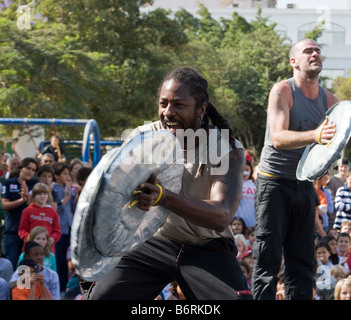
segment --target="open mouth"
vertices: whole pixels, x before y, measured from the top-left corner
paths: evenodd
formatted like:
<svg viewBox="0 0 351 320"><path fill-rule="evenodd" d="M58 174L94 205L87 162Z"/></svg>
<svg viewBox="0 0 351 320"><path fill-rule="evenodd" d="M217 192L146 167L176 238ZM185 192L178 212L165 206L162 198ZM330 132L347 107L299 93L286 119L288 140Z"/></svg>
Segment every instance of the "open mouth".
<svg viewBox="0 0 351 320"><path fill-rule="evenodd" d="M183 129L183 125L180 122L168 121L163 122L165 123L166 128L174 134L176 134L176 130L179 129Z"/></svg>

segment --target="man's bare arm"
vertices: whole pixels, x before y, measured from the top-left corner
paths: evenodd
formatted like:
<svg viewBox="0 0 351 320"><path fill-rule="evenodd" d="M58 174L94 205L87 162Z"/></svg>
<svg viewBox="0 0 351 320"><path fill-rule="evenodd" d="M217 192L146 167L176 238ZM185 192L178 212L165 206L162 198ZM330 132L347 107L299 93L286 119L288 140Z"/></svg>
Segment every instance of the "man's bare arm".
<svg viewBox="0 0 351 320"><path fill-rule="evenodd" d="M235 155L233 151L229 153L229 169L227 173L216 177L211 189L210 200L194 200L185 198L166 189L165 189L162 197L158 203L171 211L183 218L197 225L215 230L219 232L223 231L230 224L239 205L242 196L243 172L245 162L244 151L238 148L238 155ZM140 209L149 210L150 206L157 198L159 194L159 189L154 185L147 182L140 185L141 188L145 187L151 190L151 194L139 194L137 198L141 201L137 204Z"/></svg>
<svg viewBox="0 0 351 320"><path fill-rule="evenodd" d="M304 147L313 143L328 143L333 137L336 131L335 124L330 124L327 116L325 120L320 126L313 130L303 131L296 131L288 130L289 124L290 109L292 106L292 95L290 87L287 81L283 81L273 86L269 96L268 107L268 114L270 133L273 144L276 149L294 149Z"/></svg>

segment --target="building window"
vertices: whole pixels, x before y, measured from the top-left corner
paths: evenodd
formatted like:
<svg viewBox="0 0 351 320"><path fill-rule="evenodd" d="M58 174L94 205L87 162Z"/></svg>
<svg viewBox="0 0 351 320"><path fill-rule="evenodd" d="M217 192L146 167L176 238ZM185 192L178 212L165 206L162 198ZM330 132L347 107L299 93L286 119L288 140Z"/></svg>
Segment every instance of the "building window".
<svg viewBox="0 0 351 320"><path fill-rule="evenodd" d="M328 23L328 24L323 31L321 36L318 40L319 43L322 43L328 45L344 45L345 43L345 28L337 24L333 23ZM312 31L315 26L316 28L316 22L313 22L303 25L298 28L298 39L301 40L305 38L305 34L308 32Z"/></svg>
<svg viewBox="0 0 351 320"><path fill-rule="evenodd" d="M288 32L287 34L288 29L287 27L279 23L276 23L276 25L275 29L279 35L280 36L283 38L288 38Z"/></svg>

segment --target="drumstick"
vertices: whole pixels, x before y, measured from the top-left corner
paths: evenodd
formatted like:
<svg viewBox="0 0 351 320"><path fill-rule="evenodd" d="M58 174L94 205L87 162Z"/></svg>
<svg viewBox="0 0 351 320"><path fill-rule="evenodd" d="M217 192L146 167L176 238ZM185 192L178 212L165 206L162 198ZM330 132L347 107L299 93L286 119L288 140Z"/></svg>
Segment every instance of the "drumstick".
<svg viewBox="0 0 351 320"><path fill-rule="evenodd" d="M138 203L138 200L137 199L133 201L128 205L128 208L132 208L134 205ZM133 195L138 194L144 192L141 190L134 190L133 193Z"/></svg>

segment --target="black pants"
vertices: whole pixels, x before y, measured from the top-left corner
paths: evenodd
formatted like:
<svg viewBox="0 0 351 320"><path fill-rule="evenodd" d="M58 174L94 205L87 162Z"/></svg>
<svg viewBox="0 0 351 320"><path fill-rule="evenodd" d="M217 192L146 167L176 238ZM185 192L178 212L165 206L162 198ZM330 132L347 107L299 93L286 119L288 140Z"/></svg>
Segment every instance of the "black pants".
<svg viewBox="0 0 351 320"><path fill-rule="evenodd" d="M170 281L177 281L186 298L190 300L233 299L252 299L252 295L248 291L247 282L236 259L237 250L233 241L228 239L216 239L205 245L193 245L177 243L158 237L152 237L136 249L123 256L118 265L104 278L94 285L88 299L97 300L109 299L124 300L141 300L146 299L153 300Z"/></svg>
<svg viewBox="0 0 351 320"><path fill-rule="evenodd" d="M283 252L285 263L284 275L285 285L285 299L312 299L313 277L314 228L315 222L315 212L316 202L315 193L312 183L308 182L291 181L282 179L267 178L259 175L256 185L257 189L255 195L256 225L255 233L256 239L253 245L254 267L252 279L252 289L255 299L275 299L277 277L281 264Z"/></svg>
<svg viewBox="0 0 351 320"><path fill-rule="evenodd" d="M18 236L17 232L6 232L3 234L2 243L2 252L4 257L10 260L13 266L13 270L17 269L18 260L20 255L23 248L23 240Z"/></svg>
<svg viewBox="0 0 351 320"><path fill-rule="evenodd" d="M70 235L68 234L62 234L60 239L55 245L55 251L57 268L57 272L59 277L60 285L60 292L65 291L68 280L68 275L69 271L68 268L67 251L69 247L70 243Z"/></svg>

